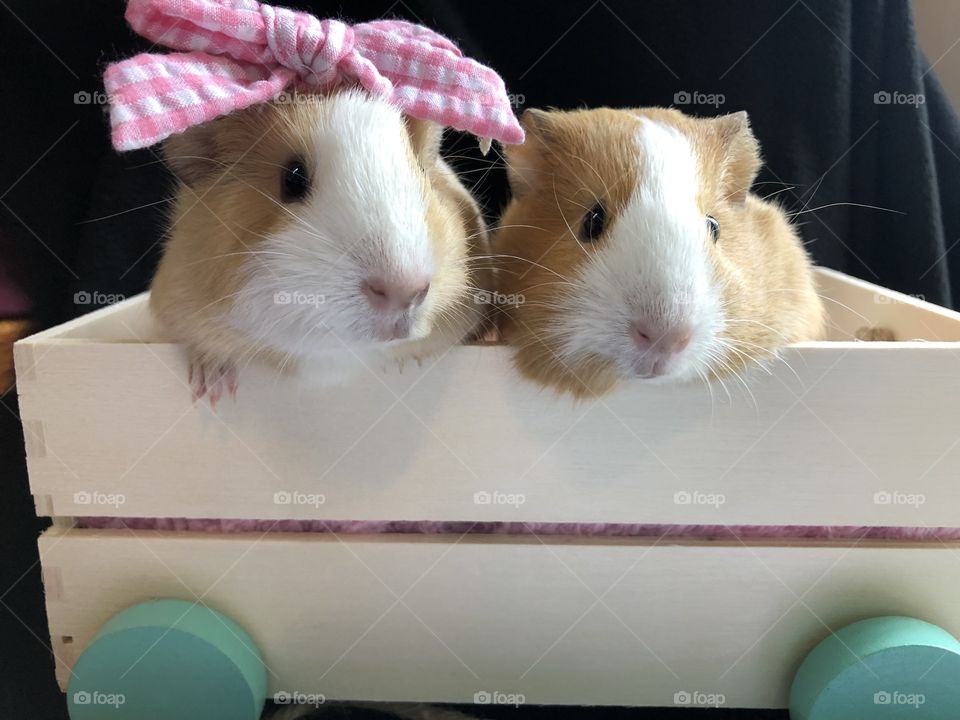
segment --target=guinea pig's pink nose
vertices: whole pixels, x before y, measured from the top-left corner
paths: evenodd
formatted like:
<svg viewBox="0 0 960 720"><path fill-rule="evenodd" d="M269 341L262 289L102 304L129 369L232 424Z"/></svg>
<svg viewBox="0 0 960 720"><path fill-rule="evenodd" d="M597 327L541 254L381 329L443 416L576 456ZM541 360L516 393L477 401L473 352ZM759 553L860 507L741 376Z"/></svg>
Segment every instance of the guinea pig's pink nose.
<svg viewBox="0 0 960 720"><path fill-rule="evenodd" d="M634 322L631 328L631 335L634 342L641 351L646 352L652 351L664 354L675 354L680 352L688 346L692 337L692 329L686 325L677 325L662 329L657 328L651 324L639 320Z"/></svg>
<svg viewBox="0 0 960 720"><path fill-rule="evenodd" d="M361 285L361 290L375 309L379 311L402 311L421 304L426 297L430 287L429 278L386 278L378 276L370 276Z"/></svg>

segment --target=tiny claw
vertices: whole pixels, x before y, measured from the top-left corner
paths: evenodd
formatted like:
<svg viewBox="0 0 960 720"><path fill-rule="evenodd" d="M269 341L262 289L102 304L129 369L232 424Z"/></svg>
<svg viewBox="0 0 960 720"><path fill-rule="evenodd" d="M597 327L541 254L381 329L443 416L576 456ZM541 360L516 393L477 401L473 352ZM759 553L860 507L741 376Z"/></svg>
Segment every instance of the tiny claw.
<svg viewBox="0 0 960 720"><path fill-rule="evenodd" d="M236 368L231 366L225 371L224 375L226 380L227 390L231 398L235 400L238 386L238 374Z"/></svg>
<svg viewBox="0 0 960 720"><path fill-rule="evenodd" d="M188 374L194 404L206 396L211 408L215 409L218 402L224 396L225 392L235 399L238 385L238 374L236 368L230 365L218 366L214 369L209 369L200 361L190 362Z"/></svg>
<svg viewBox="0 0 960 720"><path fill-rule="evenodd" d="M210 405L211 409L215 409L216 405L222 394L221 385L219 381L215 381L211 386L207 395L208 401Z"/></svg>
<svg viewBox="0 0 960 720"><path fill-rule="evenodd" d="M194 404L207 393L207 388L205 380L205 374L202 365L195 365L190 362L189 369L189 382L192 393L192 401Z"/></svg>

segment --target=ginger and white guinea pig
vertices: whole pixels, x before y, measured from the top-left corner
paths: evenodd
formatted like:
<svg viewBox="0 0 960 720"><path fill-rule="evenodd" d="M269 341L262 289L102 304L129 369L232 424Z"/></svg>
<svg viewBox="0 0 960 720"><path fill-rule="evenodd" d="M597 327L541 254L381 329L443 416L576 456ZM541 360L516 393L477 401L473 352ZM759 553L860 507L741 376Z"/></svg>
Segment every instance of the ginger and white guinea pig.
<svg viewBox="0 0 960 720"><path fill-rule="evenodd" d="M364 367L433 354L464 339L482 324L489 308L477 302L479 288L489 288L487 231L479 207L440 155L442 127L409 118L387 103L355 90L325 95L295 95L287 102L274 102L240 110L165 141L164 157L178 179L166 248L151 287L151 309L189 351L194 395L216 401L224 391L235 392L238 370L249 361L264 362L284 371L295 367L333 382Z"/></svg>
<svg viewBox="0 0 960 720"><path fill-rule="evenodd" d="M819 338L824 323L809 257L782 209L749 192L761 164L758 144L744 112L711 119L690 117L671 109L600 109L565 112L527 111L521 119L528 135L525 145L505 148L512 198L494 238L494 253L501 256L500 295L517 300L500 307L502 338L515 348L515 364L525 376L543 385L583 398L603 395L628 377L661 382L722 377L773 357L777 349L792 342Z"/></svg>

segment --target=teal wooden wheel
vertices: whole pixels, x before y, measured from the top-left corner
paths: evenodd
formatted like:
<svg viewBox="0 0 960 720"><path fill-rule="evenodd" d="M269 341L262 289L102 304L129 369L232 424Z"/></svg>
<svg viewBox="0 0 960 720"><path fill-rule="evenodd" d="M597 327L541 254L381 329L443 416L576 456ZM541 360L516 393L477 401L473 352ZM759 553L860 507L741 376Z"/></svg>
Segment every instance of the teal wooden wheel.
<svg viewBox="0 0 960 720"><path fill-rule="evenodd" d="M180 600L157 600L132 606L112 617L100 630L74 665L67 693L70 720L102 720L107 717L118 720L258 720L266 698L266 671L259 652L249 635L229 618L202 605Z"/></svg>
<svg viewBox="0 0 960 720"><path fill-rule="evenodd" d="M792 683L789 706L791 720L944 720L960 717L960 644L954 636L938 626L910 617L889 616L866 619L847 626L824 639L803 661Z"/></svg>

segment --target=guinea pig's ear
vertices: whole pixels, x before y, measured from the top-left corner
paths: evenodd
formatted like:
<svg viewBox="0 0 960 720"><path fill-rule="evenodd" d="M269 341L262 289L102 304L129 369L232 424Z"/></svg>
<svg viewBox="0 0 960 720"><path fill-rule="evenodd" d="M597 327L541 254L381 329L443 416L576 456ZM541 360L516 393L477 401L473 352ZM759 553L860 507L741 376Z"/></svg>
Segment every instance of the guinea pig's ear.
<svg viewBox="0 0 960 720"><path fill-rule="evenodd" d="M748 115L744 110L710 120L714 127L722 161L723 189L726 198L733 203L740 204L744 202L761 166L761 158L759 144L751 129Z"/></svg>
<svg viewBox="0 0 960 720"><path fill-rule="evenodd" d="M522 145L504 145L504 155L506 159L509 183L514 196L520 197L541 184L547 168L547 154L553 131L554 113L537 109L527 109L519 119L527 137Z"/></svg>
<svg viewBox="0 0 960 720"><path fill-rule="evenodd" d="M444 127L436 123L405 116L405 122L414 153L424 170L433 167L439 159Z"/></svg>
<svg viewBox="0 0 960 720"><path fill-rule="evenodd" d="M163 142L162 150L166 164L180 181L191 187L195 187L221 167L222 163L217 159L218 149L216 143L216 120L198 126L192 127L181 133L170 137Z"/></svg>

